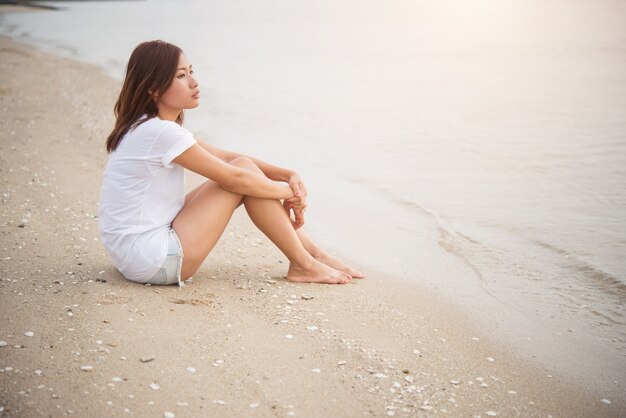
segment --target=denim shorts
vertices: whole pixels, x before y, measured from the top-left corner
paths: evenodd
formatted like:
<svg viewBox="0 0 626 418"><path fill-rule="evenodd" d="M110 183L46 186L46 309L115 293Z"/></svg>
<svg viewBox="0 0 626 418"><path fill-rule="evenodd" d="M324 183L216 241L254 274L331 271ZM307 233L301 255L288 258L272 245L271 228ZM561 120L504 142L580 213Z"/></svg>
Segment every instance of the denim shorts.
<svg viewBox="0 0 626 418"><path fill-rule="evenodd" d="M177 283L181 288L185 284L180 280L183 257L183 249L176 232L170 228L168 239L168 249L166 258L161 267L153 277L146 282L155 285L168 285Z"/></svg>

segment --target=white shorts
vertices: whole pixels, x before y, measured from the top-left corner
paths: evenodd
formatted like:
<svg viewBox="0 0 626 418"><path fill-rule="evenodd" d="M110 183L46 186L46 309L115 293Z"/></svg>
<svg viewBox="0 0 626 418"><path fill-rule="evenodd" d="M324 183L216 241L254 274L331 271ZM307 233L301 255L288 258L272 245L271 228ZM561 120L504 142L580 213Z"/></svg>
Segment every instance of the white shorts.
<svg viewBox="0 0 626 418"><path fill-rule="evenodd" d="M161 267L153 277L146 282L155 285L169 285L177 283L181 288L185 284L180 280L183 257L184 256L182 246L178 237L174 229L170 228L168 239L168 249L166 258Z"/></svg>

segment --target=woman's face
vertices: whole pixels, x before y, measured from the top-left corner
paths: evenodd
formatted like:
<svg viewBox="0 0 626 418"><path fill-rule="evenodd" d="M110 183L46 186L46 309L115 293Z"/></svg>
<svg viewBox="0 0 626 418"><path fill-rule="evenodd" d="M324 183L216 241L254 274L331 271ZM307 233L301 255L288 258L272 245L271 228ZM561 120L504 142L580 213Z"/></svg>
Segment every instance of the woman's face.
<svg viewBox="0 0 626 418"><path fill-rule="evenodd" d="M200 97L199 90L199 84L193 75L192 66L188 63L184 54L181 54L178 61L177 70L172 83L165 92L162 93L157 99L157 104L159 111L159 118L169 120L175 120L184 109L191 109L198 106Z"/></svg>

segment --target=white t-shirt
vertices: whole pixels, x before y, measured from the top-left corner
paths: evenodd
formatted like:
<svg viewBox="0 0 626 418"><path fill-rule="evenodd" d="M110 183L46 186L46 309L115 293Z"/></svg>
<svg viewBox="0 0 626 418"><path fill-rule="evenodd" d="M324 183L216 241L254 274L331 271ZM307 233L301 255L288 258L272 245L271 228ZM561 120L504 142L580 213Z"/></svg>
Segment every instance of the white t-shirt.
<svg viewBox="0 0 626 418"><path fill-rule="evenodd" d="M104 174L100 197L99 216L99 224L101 240L117 268L127 279L138 282L146 282L160 269L167 255L168 234L172 221L183 207L185 195L184 169L171 161L197 142L190 132L174 122L162 120L155 117L130 130L123 138L116 149L110 154Z"/></svg>

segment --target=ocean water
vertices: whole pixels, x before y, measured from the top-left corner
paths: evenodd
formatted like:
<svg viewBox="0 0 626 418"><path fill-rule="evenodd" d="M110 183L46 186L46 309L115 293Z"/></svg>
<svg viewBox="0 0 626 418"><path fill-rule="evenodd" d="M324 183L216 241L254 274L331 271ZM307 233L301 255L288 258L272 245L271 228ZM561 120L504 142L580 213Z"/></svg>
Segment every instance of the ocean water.
<svg viewBox="0 0 626 418"><path fill-rule="evenodd" d="M121 80L126 60L136 44L147 39L165 39L183 47L201 82L202 107L187 114L188 127L209 142L300 170L310 192L309 231L327 247L371 271L378 271L433 287L456 300L501 341L555 369L566 370L574 379L594 379L595 384L612 390L626 374L626 100L626 2L615 0L502 0L327 1L152 1L136 2L52 3L63 10L2 15L0 32L58 54L101 65L111 76Z"/></svg>

